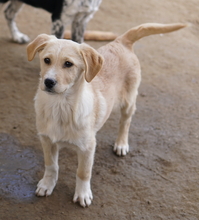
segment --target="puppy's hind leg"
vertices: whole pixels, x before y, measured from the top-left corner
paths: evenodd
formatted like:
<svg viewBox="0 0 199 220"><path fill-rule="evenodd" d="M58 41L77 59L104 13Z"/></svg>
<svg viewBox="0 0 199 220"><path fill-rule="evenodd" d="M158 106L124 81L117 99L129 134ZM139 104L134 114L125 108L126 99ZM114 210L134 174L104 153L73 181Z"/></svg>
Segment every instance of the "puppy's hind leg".
<svg viewBox="0 0 199 220"><path fill-rule="evenodd" d="M41 136L40 138L44 154L45 168L44 176L43 177L39 182L37 186L36 195L39 196L50 196L56 184L58 177L58 172L59 168L58 163L59 149L58 145L52 144L51 140L47 137L45 136Z"/></svg>
<svg viewBox="0 0 199 220"><path fill-rule="evenodd" d="M15 22L15 18L17 13L22 6L24 4L21 2L16 0L14 1L10 1L10 2L7 6L4 12L5 13L5 17L7 21L13 40L13 41L21 44L29 42L29 38L28 36L24 34L19 31Z"/></svg>
<svg viewBox="0 0 199 220"><path fill-rule="evenodd" d="M122 156L126 155L129 151L128 137L129 129L131 121L132 116L134 113L136 109L135 101L134 99L133 105L131 102L125 101L126 102L124 106L122 106L121 111L121 116L119 130L117 139L114 146L114 151L118 156Z"/></svg>

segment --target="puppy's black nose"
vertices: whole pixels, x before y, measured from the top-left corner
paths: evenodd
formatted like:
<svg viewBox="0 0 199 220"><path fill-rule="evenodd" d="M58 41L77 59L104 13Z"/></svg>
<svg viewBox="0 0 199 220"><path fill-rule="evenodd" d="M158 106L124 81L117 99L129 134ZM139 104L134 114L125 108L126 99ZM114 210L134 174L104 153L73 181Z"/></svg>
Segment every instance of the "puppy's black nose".
<svg viewBox="0 0 199 220"><path fill-rule="evenodd" d="M51 89L55 86L56 82L55 80L48 78L46 79L45 79L44 83L47 88L50 89Z"/></svg>

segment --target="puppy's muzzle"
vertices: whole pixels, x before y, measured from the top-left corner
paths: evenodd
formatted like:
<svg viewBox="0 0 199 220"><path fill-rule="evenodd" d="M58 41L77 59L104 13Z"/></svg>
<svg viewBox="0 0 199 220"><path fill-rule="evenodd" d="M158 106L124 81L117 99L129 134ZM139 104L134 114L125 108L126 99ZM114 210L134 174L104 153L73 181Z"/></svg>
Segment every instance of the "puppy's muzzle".
<svg viewBox="0 0 199 220"><path fill-rule="evenodd" d="M56 84L57 82L55 80L48 78L46 79L45 79L44 83L46 87L46 88L48 91L53 89L53 88Z"/></svg>

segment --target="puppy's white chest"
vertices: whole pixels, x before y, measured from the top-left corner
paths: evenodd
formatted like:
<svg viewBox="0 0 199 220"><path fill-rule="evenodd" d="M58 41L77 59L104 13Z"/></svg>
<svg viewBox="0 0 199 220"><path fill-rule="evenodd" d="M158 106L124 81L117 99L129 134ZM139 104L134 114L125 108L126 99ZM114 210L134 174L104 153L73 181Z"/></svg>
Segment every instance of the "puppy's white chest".
<svg viewBox="0 0 199 220"><path fill-rule="evenodd" d="M85 129L84 129L88 124L85 113L86 110L80 105L77 107L66 100L60 99L56 97L51 97L46 99L38 94L35 99L35 106L37 118L36 123L39 134L48 136L52 141L53 143L62 141L66 141L74 144L78 144L76 142L84 137ZM87 109L87 115L89 112Z"/></svg>

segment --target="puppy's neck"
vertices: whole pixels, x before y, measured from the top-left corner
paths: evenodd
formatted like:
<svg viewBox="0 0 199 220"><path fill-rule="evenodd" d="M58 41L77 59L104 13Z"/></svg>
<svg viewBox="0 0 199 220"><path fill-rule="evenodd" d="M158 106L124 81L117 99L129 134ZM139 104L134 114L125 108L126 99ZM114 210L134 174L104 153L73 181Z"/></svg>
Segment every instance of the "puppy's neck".
<svg viewBox="0 0 199 220"><path fill-rule="evenodd" d="M63 98L64 97L67 101L68 100L72 99L74 103L74 101L79 101L79 99L81 99L85 92L90 88L90 84L86 82L86 81L83 76L79 77L78 78L72 86L61 94Z"/></svg>
<svg viewBox="0 0 199 220"><path fill-rule="evenodd" d="M80 114L86 116L91 113L94 103L93 97L93 93L91 92L92 88L91 84L87 82L86 81L83 75L80 77L78 77L74 84L68 89L62 93L56 94L51 94L46 92L39 89L40 96L46 97L45 98L46 102L51 103L58 106L62 106L60 109L64 106L68 106L72 110L73 114L75 114L73 117L77 119L80 115Z"/></svg>

